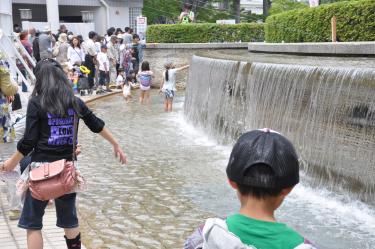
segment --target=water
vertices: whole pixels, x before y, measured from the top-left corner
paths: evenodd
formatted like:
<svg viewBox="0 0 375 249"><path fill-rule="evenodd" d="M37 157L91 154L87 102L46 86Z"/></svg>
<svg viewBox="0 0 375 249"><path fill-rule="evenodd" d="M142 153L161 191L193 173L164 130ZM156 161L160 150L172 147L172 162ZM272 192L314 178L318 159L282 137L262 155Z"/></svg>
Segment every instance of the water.
<svg viewBox="0 0 375 249"><path fill-rule="evenodd" d="M83 240L87 248L143 248L148 249L171 248L181 248L185 237L207 217L224 216L237 211L238 205L235 194L226 183L225 169L231 148L231 143L220 143L204 129L186 119L183 111L184 93L179 93L172 113L163 113L162 97L153 92L151 106L141 106L136 102L125 104L121 97L117 96L96 102L91 106L97 115L107 121L107 126L119 140L128 157L129 163L122 167L114 158L109 144L97 135L92 133L84 126L80 127L79 141L83 146L83 152L79 159L79 166L89 182L89 188L86 192L79 194L78 203ZM375 215L373 207L352 199L346 193L338 194L320 187L316 189L309 184L310 178L302 175L301 183L294 190L277 213L277 217L299 231L324 249L344 248L349 249L372 248L375 241ZM0 148L0 156L9 155L15 148L8 145Z"/></svg>
<svg viewBox="0 0 375 249"><path fill-rule="evenodd" d="M85 128L81 130L80 138L84 148L80 164L90 183L89 191L80 195L79 211L85 221L84 230L84 241L95 248L181 248L185 237L207 217L224 216L237 211L238 205L235 194L226 184L225 169L231 148L231 143L222 145L214 137L207 135L206 130L186 120L183 110L184 95L180 94L176 100L173 113L163 113L162 108L162 98L153 92L152 97L152 105L148 107L142 106L135 102L128 105L124 104L122 98L118 96L106 101L99 101L92 106L97 114L106 120L110 120L107 125L120 140L130 162L127 166L120 166L113 158L108 144ZM281 221L285 221L324 249L343 248L371 248L375 240L375 215L373 207L353 199L345 193L337 194L321 187L317 189L309 185L310 177L302 175L302 180L276 215Z"/></svg>
<svg viewBox="0 0 375 249"><path fill-rule="evenodd" d="M228 143L245 131L265 127L280 131L294 142L301 157L304 161L303 166L306 171L316 176L313 180L319 185L335 188L339 191L343 189L368 202L374 202L375 153L375 100L374 96L375 86L375 74L373 68L335 67L324 67L286 64L252 63L193 56L188 80L185 111L188 118L192 123L203 125L207 133L224 143Z"/></svg>

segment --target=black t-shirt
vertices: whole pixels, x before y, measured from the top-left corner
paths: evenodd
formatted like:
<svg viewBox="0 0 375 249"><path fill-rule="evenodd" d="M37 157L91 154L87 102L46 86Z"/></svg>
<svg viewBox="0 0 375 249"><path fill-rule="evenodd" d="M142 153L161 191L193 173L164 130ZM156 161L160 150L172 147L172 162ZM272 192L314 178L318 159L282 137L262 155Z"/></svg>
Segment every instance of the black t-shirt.
<svg viewBox="0 0 375 249"><path fill-rule="evenodd" d="M40 99L38 96L30 99L28 105L26 119L26 126L23 138L18 142L17 149L25 156L32 152L32 162L50 162L62 159L72 160L73 145L74 117L75 112L73 108L68 109L66 117L59 117L43 111L40 104ZM104 121L97 117L92 112L81 99L76 98L79 106L79 117L82 118L87 127L94 133L98 133L102 131L105 125Z"/></svg>

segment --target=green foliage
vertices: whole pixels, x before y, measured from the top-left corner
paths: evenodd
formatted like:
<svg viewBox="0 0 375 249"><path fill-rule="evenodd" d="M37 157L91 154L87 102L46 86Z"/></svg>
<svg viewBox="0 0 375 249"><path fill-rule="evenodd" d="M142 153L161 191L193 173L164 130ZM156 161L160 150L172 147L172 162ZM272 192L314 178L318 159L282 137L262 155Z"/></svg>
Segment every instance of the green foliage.
<svg viewBox="0 0 375 249"><path fill-rule="evenodd" d="M144 6L143 4L142 14L147 17L148 24L161 23L169 22L169 21L173 22L177 22L181 11L180 7L182 7L174 0L144 0Z"/></svg>
<svg viewBox="0 0 375 249"><path fill-rule="evenodd" d="M260 15L249 12L251 11L246 12L248 11L242 11L241 14L241 22L256 22L260 21L263 22L265 18L264 15Z"/></svg>
<svg viewBox="0 0 375 249"><path fill-rule="evenodd" d="M269 16L266 21L265 30L266 42L327 42L331 41L331 18L336 15L337 21L337 36L340 41L375 41L375 0L358 0L356 1L348 1L322 5L320 7L298 10L294 10L275 15Z"/></svg>
<svg viewBox="0 0 375 249"><path fill-rule="evenodd" d="M272 15L281 13L287 11L298 9L308 8L309 6L305 3L300 2L296 2L292 0L274 0L269 11L269 14Z"/></svg>
<svg viewBox="0 0 375 249"><path fill-rule="evenodd" d="M147 41L151 43L197 43L220 42L234 42L238 41L247 42L264 41L264 35L263 24L250 23L246 23L231 25L226 25L212 24L206 23L208 24L187 24L165 25L152 25L147 28Z"/></svg>
<svg viewBox="0 0 375 249"><path fill-rule="evenodd" d="M148 18L148 24L176 23L179 23L178 18L181 12L181 4L179 0L144 0L144 6L143 4L142 14ZM214 0L206 1L200 0L195 12L196 22L200 23L215 22L220 19L233 19L233 14L226 10L220 10L213 7L212 3L216 1L212 1Z"/></svg>

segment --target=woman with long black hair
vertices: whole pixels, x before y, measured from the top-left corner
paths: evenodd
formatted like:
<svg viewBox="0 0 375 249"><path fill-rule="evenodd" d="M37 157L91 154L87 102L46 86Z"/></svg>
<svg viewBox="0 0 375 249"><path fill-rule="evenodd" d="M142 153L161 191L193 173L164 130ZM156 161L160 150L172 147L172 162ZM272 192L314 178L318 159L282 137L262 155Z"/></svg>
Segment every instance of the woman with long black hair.
<svg viewBox="0 0 375 249"><path fill-rule="evenodd" d="M71 86L59 63L51 59L46 59L39 62L35 68L36 84L27 108L26 125L24 136L18 143L16 153L2 165L0 165L0 171L12 171L23 157L31 153L31 160L30 169L37 167L39 162L46 163L64 159L72 162L74 134L74 120L81 118L93 133L98 133L105 139L111 143L116 157L118 157L121 163L126 163L126 158L118 143L113 137L109 130L105 128L104 122L93 114L83 101L75 97ZM33 198L29 190L27 190L24 205L18 226L27 230L27 243L29 249L39 249L43 248L43 240L41 230L43 225L42 220L48 201L43 201ZM64 229L67 247L74 249L81 248L80 235L75 204L76 197L76 193L69 193L55 199L56 212L57 216L57 226Z"/></svg>

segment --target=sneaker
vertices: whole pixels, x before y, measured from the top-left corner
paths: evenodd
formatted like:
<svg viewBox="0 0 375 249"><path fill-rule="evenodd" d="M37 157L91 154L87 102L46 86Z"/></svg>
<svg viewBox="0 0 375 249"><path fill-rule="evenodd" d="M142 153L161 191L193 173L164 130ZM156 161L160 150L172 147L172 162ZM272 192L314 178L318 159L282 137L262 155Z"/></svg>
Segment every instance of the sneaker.
<svg viewBox="0 0 375 249"><path fill-rule="evenodd" d="M10 209L8 218L11 220L19 220L19 219L21 215L21 211L19 210L11 210Z"/></svg>
<svg viewBox="0 0 375 249"><path fill-rule="evenodd" d="M112 92L114 91L108 88L104 91L108 92Z"/></svg>

